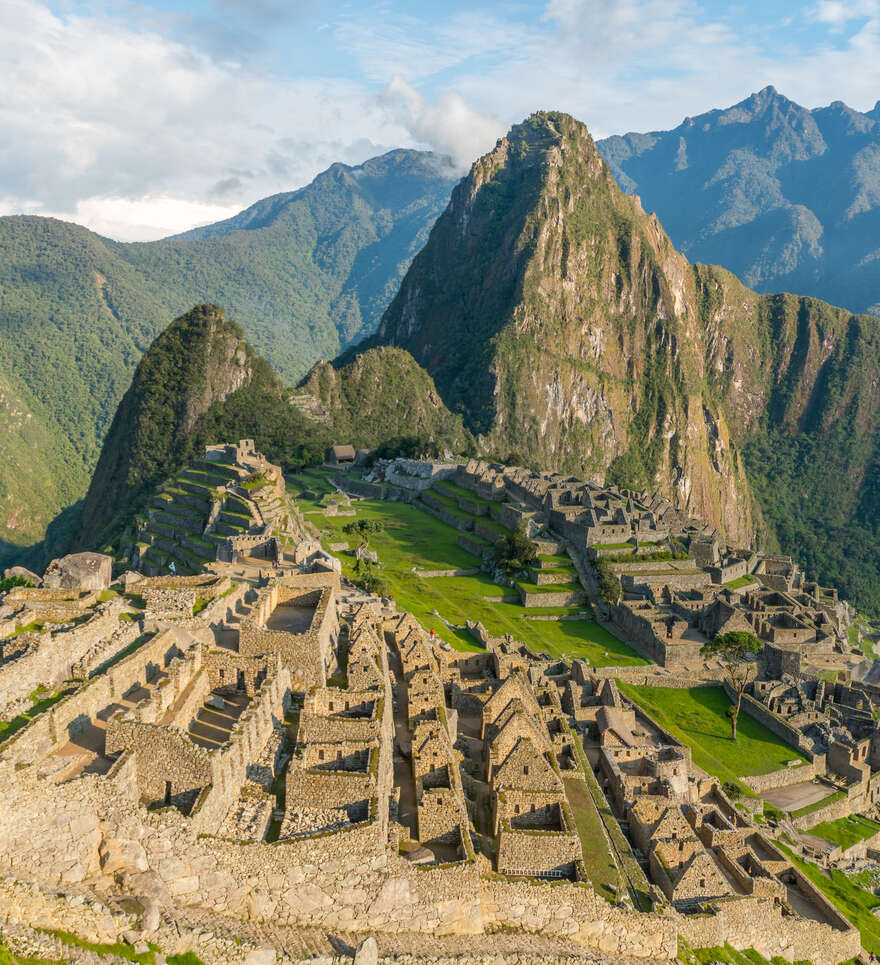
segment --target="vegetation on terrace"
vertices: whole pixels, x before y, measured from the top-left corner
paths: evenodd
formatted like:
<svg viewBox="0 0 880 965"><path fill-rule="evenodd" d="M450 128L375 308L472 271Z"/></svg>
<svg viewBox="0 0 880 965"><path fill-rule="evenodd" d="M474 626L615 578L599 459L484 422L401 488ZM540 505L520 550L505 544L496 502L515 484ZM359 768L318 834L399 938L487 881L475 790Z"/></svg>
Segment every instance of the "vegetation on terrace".
<svg viewBox="0 0 880 965"><path fill-rule="evenodd" d="M0 743L10 738L34 719L60 700L71 691L65 688L52 693L43 687L39 687L29 695L32 705L27 710L7 721L0 720Z"/></svg>
<svg viewBox="0 0 880 965"><path fill-rule="evenodd" d="M815 835L840 846L845 849L880 832L880 823L860 815L852 815L832 821L822 822L809 829L809 833Z"/></svg>
<svg viewBox="0 0 880 965"><path fill-rule="evenodd" d="M535 650L548 652L553 656L569 655L584 658L597 665L643 665L646 661L591 619L535 621L523 619L528 612L520 604L488 601L485 596L498 597L511 590L495 584L487 573L464 577L417 578L412 570L451 569L472 569L479 561L457 544L458 532L426 512L403 502L389 503L362 499L353 503L358 518L383 523L383 531L371 535L370 545L379 555L381 579L402 609L412 612L426 629L431 629L457 649L478 650L475 639L464 628L465 621L481 622L493 636L509 633ZM326 517L321 513L311 512L306 516L321 529L324 543L345 541L344 527L352 521L351 517ZM354 557L342 554L343 573L354 575ZM444 620L455 626L451 629Z"/></svg>
<svg viewBox="0 0 880 965"><path fill-rule="evenodd" d="M798 751L778 738L760 723L745 714L740 721L738 738L735 742L731 736L728 714L731 703L722 687L704 687L681 689L632 685L619 682L621 692L644 710L672 735L691 748L694 764L725 782L735 783L748 797L755 794L738 779L778 770L786 766L788 761L802 758Z"/></svg>

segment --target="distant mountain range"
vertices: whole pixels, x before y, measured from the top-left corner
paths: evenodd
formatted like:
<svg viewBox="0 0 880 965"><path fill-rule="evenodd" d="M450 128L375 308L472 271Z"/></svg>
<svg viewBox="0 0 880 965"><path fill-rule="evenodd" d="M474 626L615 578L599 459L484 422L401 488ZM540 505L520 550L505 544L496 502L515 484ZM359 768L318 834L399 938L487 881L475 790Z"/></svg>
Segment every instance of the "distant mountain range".
<svg viewBox="0 0 880 965"><path fill-rule="evenodd" d="M373 331L408 266L447 201L454 178L447 161L428 153L398 150L353 167L336 163L303 189L263 200L230 220L158 242L131 244L114 243L79 226L47 218L0 217L0 406L8 416L0 424L0 564L42 539L48 521L84 495L110 421L145 349L170 320L202 302L219 302L245 329L249 340L287 381L297 380L317 359L334 357L343 347Z"/></svg>
<svg viewBox="0 0 880 965"><path fill-rule="evenodd" d="M768 87L732 107L688 118L673 130L610 137L597 144L623 190L639 195L645 209L656 213L676 246L693 262L723 265L758 292L781 291L812 295L857 312L880 314L880 101L871 112L859 113L840 101L809 111Z"/></svg>

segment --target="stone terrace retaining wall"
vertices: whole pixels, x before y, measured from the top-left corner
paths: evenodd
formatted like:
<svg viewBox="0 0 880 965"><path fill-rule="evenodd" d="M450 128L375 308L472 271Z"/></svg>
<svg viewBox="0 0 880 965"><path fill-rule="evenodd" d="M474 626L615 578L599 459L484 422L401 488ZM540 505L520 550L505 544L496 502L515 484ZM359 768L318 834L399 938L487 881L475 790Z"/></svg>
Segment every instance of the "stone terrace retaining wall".
<svg viewBox="0 0 880 965"><path fill-rule="evenodd" d="M677 956L678 921L645 915L612 906L596 896L591 887L583 883L519 881L506 881L499 876L484 876L480 881L483 917L487 926L513 928L567 938L573 942L595 947L610 955L625 955L653 961L674 961Z"/></svg>
<svg viewBox="0 0 880 965"><path fill-rule="evenodd" d="M794 767L785 768L765 774L745 777L739 779L758 794L771 789L788 786L799 783L812 780L817 774L816 766L814 762ZM823 768L821 773L825 773Z"/></svg>
<svg viewBox="0 0 880 965"><path fill-rule="evenodd" d="M782 915L782 909L771 901L759 899L733 900L717 902L716 915L678 916L678 931L692 947L715 947L728 942L736 948L753 948L766 958L780 956L789 961L809 961L817 965L831 965L858 956L861 948L859 933L840 917L840 928ZM805 891L816 892L810 882L795 869L795 873ZM827 900L819 894L823 906L828 907Z"/></svg>
<svg viewBox="0 0 880 965"><path fill-rule="evenodd" d="M119 627L119 615L126 605L122 600L116 598L99 606L94 615L85 623L54 633L43 633L36 648L0 666L0 719L18 710L31 692L41 685L54 689L73 676L74 668L95 645L113 634Z"/></svg>
<svg viewBox="0 0 880 965"><path fill-rule="evenodd" d="M861 806L859 801L848 795L812 812L792 819L792 823L796 830L805 830L821 822L832 821L849 816ZM829 787L829 794L834 793Z"/></svg>

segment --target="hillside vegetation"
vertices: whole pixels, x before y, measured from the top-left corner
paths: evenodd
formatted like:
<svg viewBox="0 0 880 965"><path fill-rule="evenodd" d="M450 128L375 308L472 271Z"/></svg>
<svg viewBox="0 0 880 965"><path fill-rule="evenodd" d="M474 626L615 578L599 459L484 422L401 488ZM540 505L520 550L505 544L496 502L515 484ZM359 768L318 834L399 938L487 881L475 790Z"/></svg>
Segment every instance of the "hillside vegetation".
<svg viewBox="0 0 880 965"><path fill-rule="evenodd" d="M52 218L0 217L0 346L3 350L3 391L18 410L29 412L29 444L17 430L0 430L0 448L6 468L0 471L0 501L12 508L0 521L0 564L40 539L53 515L83 495L114 413L144 351L169 321L203 302L221 303L246 331L249 340L289 383L303 376L318 359L332 357L353 340L372 332L407 266L448 198L453 176L443 160L419 151L394 151L359 166L334 165L304 189L263 200L232 220L149 244L119 244L84 229Z"/></svg>
<svg viewBox="0 0 880 965"><path fill-rule="evenodd" d="M474 443L460 422L443 404L429 376L404 350L376 349L338 369L317 365L306 384L311 391L311 411L302 407L303 390L290 390L244 338L243 330L216 305L200 305L174 321L152 344L143 357L113 419L79 517L74 546L118 549L120 538L162 484L203 454L205 445L251 437L259 450L288 473L321 462L330 443L341 441L363 447L403 445L411 451L429 445L440 451L460 452ZM55 553L67 548L62 529L52 547Z"/></svg>

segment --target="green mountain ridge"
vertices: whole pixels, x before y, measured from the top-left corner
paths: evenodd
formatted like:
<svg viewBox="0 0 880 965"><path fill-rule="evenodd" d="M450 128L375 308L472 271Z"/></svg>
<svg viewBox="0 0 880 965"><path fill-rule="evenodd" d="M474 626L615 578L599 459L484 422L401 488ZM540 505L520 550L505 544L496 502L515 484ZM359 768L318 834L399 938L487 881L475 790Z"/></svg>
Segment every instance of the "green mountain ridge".
<svg viewBox="0 0 880 965"><path fill-rule="evenodd" d="M0 218L0 342L6 379L31 416L29 432L42 441L26 446L18 433L0 430L0 444L6 466L0 473L0 497L11 509L0 518L0 565L14 557L37 561L43 550L37 545L52 517L84 494L115 410L144 351L169 320L204 302L222 303L247 331L249 340L289 382L301 378L318 359L334 357L344 345L374 330L407 265L445 204L454 178L443 159L417 151L394 151L354 168L337 163L301 190L263 200L229 221L157 242L122 245L75 225L52 219L19 216Z"/></svg>
<svg viewBox="0 0 880 965"><path fill-rule="evenodd" d="M758 535L767 547L780 546L872 611L880 611L880 519L875 471L880 453L880 319L852 314L809 297L755 294L722 268L690 264L675 249L657 219L620 190L583 124L565 114L540 112L510 131L458 186L368 345L389 344L407 349L434 378L441 397L476 435L481 450L500 455L514 453L535 467L582 473L637 489L657 489L716 527L736 546Z"/></svg>
<svg viewBox="0 0 880 965"><path fill-rule="evenodd" d="M473 446L472 438L442 402L430 377L403 349L379 348L358 356L351 364L337 369L319 362L299 390L289 390L244 338L243 330L216 305L199 305L170 324L148 348L114 416L82 508L73 545L78 548L111 548L118 553L134 543L133 522L149 503L156 490L187 465L204 456L204 445L253 437L258 449L289 472L321 461L330 443L343 440L365 448L395 440L434 444L458 452ZM311 393L312 413L302 411L303 392Z"/></svg>

